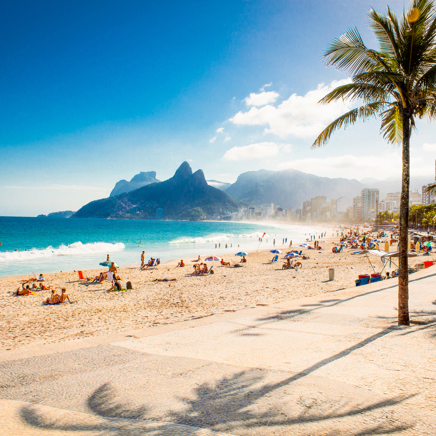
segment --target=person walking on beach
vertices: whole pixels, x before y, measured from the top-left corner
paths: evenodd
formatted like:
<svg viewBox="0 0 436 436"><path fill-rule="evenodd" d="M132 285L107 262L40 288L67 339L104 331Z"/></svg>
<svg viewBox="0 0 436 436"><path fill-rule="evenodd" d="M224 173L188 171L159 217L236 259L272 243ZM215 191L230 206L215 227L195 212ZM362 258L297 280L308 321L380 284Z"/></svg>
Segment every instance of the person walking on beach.
<svg viewBox="0 0 436 436"><path fill-rule="evenodd" d="M145 251L143 251L141 255L141 268L145 267L144 266L145 260Z"/></svg>

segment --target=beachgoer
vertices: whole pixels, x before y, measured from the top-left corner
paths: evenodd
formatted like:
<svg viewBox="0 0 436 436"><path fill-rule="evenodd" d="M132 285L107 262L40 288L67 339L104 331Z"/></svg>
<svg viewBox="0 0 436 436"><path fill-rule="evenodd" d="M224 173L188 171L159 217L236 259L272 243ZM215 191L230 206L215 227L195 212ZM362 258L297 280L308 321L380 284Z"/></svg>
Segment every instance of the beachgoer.
<svg viewBox="0 0 436 436"><path fill-rule="evenodd" d="M107 262L111 261L110 260L110 256L111 255L107 254Z"/></svg>
<svg viewBox="0 0 436 436"><path fill-rule="evenodd" d="M66 289L64 288L62 288L62 294L60 298L60 303L63 303L67 301L71 304L72 304L72 303L68 295L67 293L66 295Z"/></svg>
<svg viewBox="0 0 436 436"><path fill-rule="evenodd" d="M141 255L141 268L145 267L144 266L145 258L145 251L143 251Z"/></svg>
<svg viewBox="0 0 436 436"><path fill-rule="evenodd" d="M246 263L247 261L245 256L242 256L240 263L241 262L242 263Z"/></svg>
<svg viewBox="0 0 436 436"><path fill-rule="evenodd" d="M169 279L165 278L163 279L155 279L152 281L158 282L162 282L177 281L177 279L175 278Z"/></svg>
<svg viewBox="0 0 436 436"><path fill-rule="evenodd" d="M23 288L22 289L18 288L16 294L18 296L27 296L32 294L32 292L28 284L25 288L23 284Z"/></svg>
<svg viewBox="0 0 436 436"><path fill-rule="evenodd" d="M222 258L220 262L222 266L230 266L230 262L225 262Z"/></svg>
<svg viewBox="0 0 436 436"><path fill-rule="evenodd" d="M113 273L113 281L117 280L116 279L117 267L116 269L115 264L116 263L112 262L110 267L108 271Z"/></svg>
<svg viewBox="0 0 436 436"><path fill-rule="evenodd" d="M184 263L183 259L178 263L177 267L185 267L185 263Z"/></svg>
<svg viewBox="0 0 436 436"><path fill-rule="evenodd" d="M45 279L42 273L41 273L38 278L38 281L45 281Z"/></svg>

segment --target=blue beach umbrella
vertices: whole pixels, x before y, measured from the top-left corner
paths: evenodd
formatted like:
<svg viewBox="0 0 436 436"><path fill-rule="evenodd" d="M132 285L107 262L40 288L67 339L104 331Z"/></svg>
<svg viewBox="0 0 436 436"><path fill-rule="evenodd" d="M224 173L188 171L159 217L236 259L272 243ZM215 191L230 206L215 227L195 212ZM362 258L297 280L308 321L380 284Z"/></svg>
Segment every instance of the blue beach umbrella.
<svg viewBox="0 0 436 436"><path fill-rule="evenodd" d="M104 261L106 262L101 262L99 265L107 267L109 267L114 263L114 266L117 268L119 268L119 265L116 263L111 261Z"/></svg>
<svg viewBox="0 0 436 436"><path fill-rule="evenodd" d="M300 257L300 255L294 252L292 252L287 254L286 253L285 258L291 258Z"/></svg>
<svg viewBox="0 0 436 436"><path fill-rule="evenodd" d="M270 251L271 253L276 254L281 254L282 252L281 251L277 249L274 249Z"/></svg>
<svg viewBox="0 0 436 436"><path fill-rule="evenodd" d="M244 256L248 256L248 253L242 251L237 253L236 252L235 256L244 257Z"/></svg>

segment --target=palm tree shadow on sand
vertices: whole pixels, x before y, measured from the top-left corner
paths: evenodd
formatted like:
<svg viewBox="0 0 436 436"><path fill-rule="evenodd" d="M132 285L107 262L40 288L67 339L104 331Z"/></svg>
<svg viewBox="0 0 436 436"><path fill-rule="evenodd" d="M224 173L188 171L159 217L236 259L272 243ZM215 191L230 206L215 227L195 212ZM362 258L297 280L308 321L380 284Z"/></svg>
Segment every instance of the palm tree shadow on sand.
<svg viewBox="0 0 436 436"><path fill-rule="evenodd" d="M200 427L214 431L244 435L269 434L276 429L283 432L285 426L290 432L294 426L299 425L299 435L319 435L310 424L323 423L322 435L326 436L341 435L356 436L390 434L396 434L412 426L405 424L394 424L387 422L372 425L353 423L353 430L344 432L328 420L356 416L400 404L412 396L399 396L369 404L363 402L350 406L348 401L332 403L321 408L313 406L305 407L304 411L292 409L291 405L285 412L275 407L258 407L257 401L268 396L278 389L288 386L295 380L295 375L276 383L262 383L267 371L257 369L253 369L222 378L214 383L204 383L193 389L188 397L178 398L184 406L182 411L169 411L164 418L158 418L145 406L138 407L119 400L117 390L109 383L104 384L94 391L87 399L87 407L92 413L90 423L48 418L37 405L26 405L21 408L20 415L24 423L37 428L50 430L84 432L94 431L109 436L124 436L148 434L159 435L196 434Z"/></svg>

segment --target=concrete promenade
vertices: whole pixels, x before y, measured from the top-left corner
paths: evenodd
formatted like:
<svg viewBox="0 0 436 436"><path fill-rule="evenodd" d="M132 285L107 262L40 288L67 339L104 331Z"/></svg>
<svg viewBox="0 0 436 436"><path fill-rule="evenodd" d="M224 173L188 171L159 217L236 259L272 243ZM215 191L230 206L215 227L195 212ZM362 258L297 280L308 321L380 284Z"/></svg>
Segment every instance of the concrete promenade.
<svg viewBox="0 0 436 436"><path fill-rule="evenodd" d="M140 436L191 435L199 436L226 435L350 435L354 436L396 434L407 435L436 435L436 266L410 276L410 309L412 322L410 327L397 327L397 280L391 280L313 297L216 315L177 324L44 346L0 352L0 435Z"/></svg>

